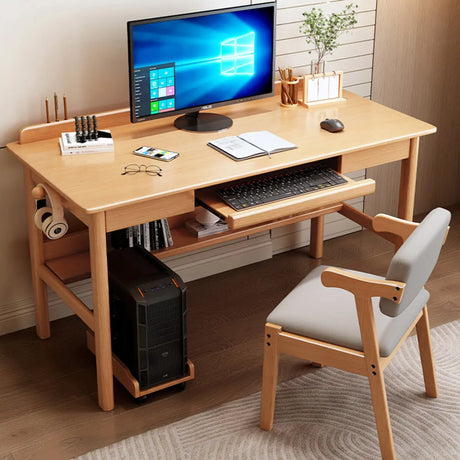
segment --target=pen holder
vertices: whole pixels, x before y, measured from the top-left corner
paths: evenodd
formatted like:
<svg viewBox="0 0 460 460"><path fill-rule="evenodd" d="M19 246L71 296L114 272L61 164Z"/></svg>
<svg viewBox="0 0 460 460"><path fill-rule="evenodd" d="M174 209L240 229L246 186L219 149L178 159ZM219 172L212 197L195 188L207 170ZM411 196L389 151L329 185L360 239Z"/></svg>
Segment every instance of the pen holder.
<svg viewBox="0 0 460 460"><path fill-rule="evenodd" d="M298 88L299 78L296 78L292 80L281 80L281 100L280 104L284 107L293 107L297 106L298 102Z"/></svg>

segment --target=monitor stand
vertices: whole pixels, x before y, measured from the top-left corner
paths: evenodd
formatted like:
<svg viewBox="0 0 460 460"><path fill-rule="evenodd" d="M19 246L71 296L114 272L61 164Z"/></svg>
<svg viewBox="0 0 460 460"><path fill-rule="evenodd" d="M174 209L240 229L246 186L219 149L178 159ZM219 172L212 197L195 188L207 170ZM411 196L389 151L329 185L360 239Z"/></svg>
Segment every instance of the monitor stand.
<svg viewBox="0 0 460 460"><path fill-rule="evenodd" d="M193 112L183 115L175 120L174 123L177 129L200 132L205 132L220 131L229 128L233 123L232 119L224 115L213 113L202 113L198 112Z"/></svg>

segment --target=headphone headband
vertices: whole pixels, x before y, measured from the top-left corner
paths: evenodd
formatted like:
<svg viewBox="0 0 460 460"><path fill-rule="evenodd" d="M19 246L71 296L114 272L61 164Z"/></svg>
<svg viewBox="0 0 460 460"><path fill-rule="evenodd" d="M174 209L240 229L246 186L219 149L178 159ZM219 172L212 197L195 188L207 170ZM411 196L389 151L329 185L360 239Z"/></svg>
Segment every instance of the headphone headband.
<svg viewBox="0 0 460 460"><path fill-rule="evenodd" d="M59 219L59 220L64 218L64 211L62 205L61 200L57 193L52 189L50 187L43 184L37 184L37 187L41 187L44 191L49 200L50 206L53 210L53 214L55 219Z"/></svg>
<svg viewBox="0 0 460 460"><path fill-rule="evenodd" d="M68 225L64 217L64 210L59 195L53 190L43 184L38 184L37 187L41 188L46 195L51 206L38 209L34 217L34 223L49 239L57 239L63 236L68 231Z"/></svg>

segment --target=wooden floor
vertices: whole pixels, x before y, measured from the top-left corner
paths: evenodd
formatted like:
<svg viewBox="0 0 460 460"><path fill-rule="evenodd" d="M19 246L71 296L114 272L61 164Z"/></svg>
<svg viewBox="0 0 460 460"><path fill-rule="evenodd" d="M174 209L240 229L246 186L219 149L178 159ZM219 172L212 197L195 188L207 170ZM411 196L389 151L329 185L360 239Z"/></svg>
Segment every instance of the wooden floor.
<svg viewBox="0 0 460 460"><path fill-rule="evenodd" d="M365 231L325 242L324 256L321 262L309 259L304 248L279 255L270 260L189 283L188 325L189 329L189 355L196 367L196 379L188 383L184 392L171 389L152 395L144 404L138 404L116 381L115 386L116 408L111 412L105 413L98 409L94 358L85 347L85 327L75 316L52 323L52 339L40 341L32 328L0 337L0 460L35 458L51 460L70 458L97 448L259 391L261 386L263 331L265 317L273 308L311 269L320 263L352 268L384 275L392 253L392 245ZM450 233L439 262L427 286L431 293L430 314L432 327L460 318L460 207L456 206ZM280 380L290 379L305 372L306 363L282 356L280 368Z"/></svg>

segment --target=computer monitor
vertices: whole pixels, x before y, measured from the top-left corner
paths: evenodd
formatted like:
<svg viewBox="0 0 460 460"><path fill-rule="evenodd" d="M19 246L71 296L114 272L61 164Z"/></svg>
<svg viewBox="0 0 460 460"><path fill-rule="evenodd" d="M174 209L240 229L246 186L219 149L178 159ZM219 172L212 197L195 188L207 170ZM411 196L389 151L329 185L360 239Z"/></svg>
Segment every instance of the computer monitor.
<svg viewBox="0 0 460 460"><path fill-rule="evenodd" d="M232 120L224 115L200 111L224 105L253 100L273 95L274 82L275 2L157 18L128 22L128 33L130 88L130 110L132 123L183 113L187 114L176 119L174 125L180 129L195 131L219 131L232 125Z"/></svg>

